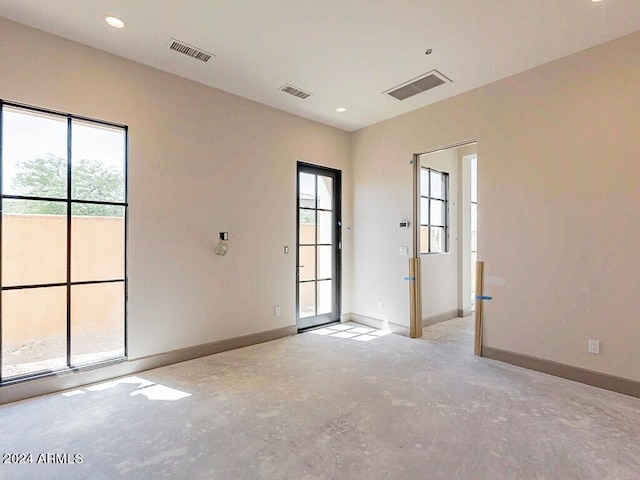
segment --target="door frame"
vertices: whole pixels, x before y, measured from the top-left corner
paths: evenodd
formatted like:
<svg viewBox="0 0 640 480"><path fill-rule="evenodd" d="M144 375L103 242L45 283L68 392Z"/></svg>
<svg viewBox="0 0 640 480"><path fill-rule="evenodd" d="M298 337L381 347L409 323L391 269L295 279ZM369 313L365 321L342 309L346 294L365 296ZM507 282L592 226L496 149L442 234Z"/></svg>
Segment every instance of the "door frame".
<svg viewBox="0 0 640 480"><path fill-rule="evenodd" d="M296 300L295 306L296 324L299 332L326 324L340 321L341 317L342 260L342 172L338 169L298 161L296 168L296 270L295 280ZM316 325L300 327L300 294L299 289L300 241L300 173L309 173L317 175L325 175L330 174L334 179L333 189L334 215L333 237L335 242L333 264L335 274L332 279L334 283L333 288L332 312L315 317L327 317L327 322Z"/></svg>
<svg viewBox="0 0 640 480"><path fill-rule="evenodd" d="M420 251L420 188L421 156L436 153L451 149L455 149L475 144L477 149L478 142L477 137L469 140L447 145L432 149L415 153L412 160L413 173L412 177L413 197L413 213L412 217L413 223L412 234L413 250L413 254L410 260L410 269L413 262L415 268L418 272L410 283L410 296L409 305L411 314L410 331L410 336L413 338L421 337L423 328L422 308L421 261L422 255ZM456 198L457 208L462 208L458 198ZM462 272L458 266L457 274L459 278ZM462 232L458 232L458 243ZM476 335L473 342L477 341Z"/></svg>

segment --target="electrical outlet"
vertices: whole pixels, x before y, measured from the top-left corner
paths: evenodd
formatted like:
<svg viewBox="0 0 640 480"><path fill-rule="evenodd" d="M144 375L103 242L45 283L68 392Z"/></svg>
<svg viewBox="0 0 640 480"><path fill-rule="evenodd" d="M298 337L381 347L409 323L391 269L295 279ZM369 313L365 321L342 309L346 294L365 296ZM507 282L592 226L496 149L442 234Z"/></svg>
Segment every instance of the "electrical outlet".
<svg viewBox="0 0 640 480"><path fill-rule="evenodd" d="M600 345L598 340L589 339L588 344L588 349L589 353L596 354L600 354Z"/></svg>
<svg viewBox="0 0 640 480"><path fill-rule="evenodd" d="M384 301L380 300L377 302L377 306L378 310L383 310L383 302Z"/></svg>
<svg viewBox="0 0 640 480"><path fill-rule="evenodd" d="M281 314L281 310L280 306L275 306L274 309L274 316L279 317Z"/></svg>

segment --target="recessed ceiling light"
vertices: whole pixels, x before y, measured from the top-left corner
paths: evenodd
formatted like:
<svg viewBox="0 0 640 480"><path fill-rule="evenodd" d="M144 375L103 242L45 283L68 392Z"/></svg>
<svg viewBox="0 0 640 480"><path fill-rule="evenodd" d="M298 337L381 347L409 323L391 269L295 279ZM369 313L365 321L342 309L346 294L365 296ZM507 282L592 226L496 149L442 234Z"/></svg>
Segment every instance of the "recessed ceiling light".
<svg viewBox="0 0 640 480"><path fill-rule="evenodd" d="M122 29L125 25L123 21L116 17L108 16L106 16L105 19L106 23L115 28Z"/></svg>
<svg viewBox="0 0 640 480"><path fill-rule="evenodd" d="M594 3L596 3L601 1L603 0L590 0Z"/></svg>
<svg viewBox="0 0 640 480"><path fill-rule="evenodd" d="M336 108L336 111L340 113L342 113L347 111L347 108L345 107L340 107Z"/></svg>

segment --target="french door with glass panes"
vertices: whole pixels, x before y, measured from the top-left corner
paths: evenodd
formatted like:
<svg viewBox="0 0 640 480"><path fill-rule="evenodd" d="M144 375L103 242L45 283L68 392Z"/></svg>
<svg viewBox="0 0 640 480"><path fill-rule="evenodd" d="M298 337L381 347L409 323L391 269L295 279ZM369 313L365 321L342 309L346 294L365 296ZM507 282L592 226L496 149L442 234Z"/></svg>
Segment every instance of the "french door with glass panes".
<svg viewBox="0 0 640 480"><path fill-rule="evenodd" d="M297 254L297 324L299 330L318 326L340 320L341 211L340 207L341 171L302 163L298 163L297 194L298 227Z"/></svg>

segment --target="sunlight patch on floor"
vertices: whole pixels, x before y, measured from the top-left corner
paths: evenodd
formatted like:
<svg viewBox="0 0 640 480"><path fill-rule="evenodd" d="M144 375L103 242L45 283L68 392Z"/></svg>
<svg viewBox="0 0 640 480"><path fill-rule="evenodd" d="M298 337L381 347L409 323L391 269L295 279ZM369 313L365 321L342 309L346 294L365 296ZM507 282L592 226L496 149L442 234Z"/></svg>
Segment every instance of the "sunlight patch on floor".
<svg viewBox="0 0 640 480"><path fill-rule="evenodd" d="M128 396L142 395L149 400L153 400L176 401L191 396L191 394L159 384L144 379L136 376L130 376L89 386L84 389L77 389L61 393L61 396L70 397L91 392L99 392L107 390L123 385L131 385L134 389Z"/></svg>
<svg viewBox="0 0 640 480"><path fill-rule="evenodd" d="M371 341L384 336L388 335L393 332L385 330L380 330L354 323L350 322L332 325L307 332L314 335L329 336L353 340L363 342Z"/></svg>

